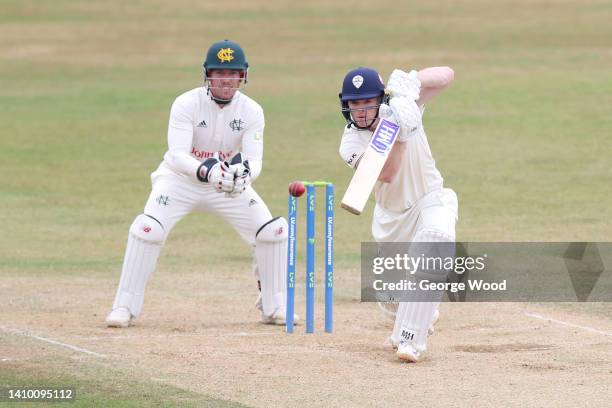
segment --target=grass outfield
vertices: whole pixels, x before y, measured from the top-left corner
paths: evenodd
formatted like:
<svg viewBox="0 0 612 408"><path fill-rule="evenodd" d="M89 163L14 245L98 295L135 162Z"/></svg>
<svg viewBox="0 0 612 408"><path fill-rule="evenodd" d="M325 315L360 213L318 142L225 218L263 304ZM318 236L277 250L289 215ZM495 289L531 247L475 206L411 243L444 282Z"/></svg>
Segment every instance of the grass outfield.
<svg viewBox="0 0 612 408"><path fill-rule="evenodd" d="M150 189L149 177L166 151L166 129L170 104L177 95L200 84L202 58L210 43L227 37L243 45L251 67L246 92L263 106L266 118L264 171L254 186L275 214L286 214L286 185L293 179L329 179L336 184L338 202L352 174L337 154L343 123L336 97L345 71L360 65L376 67L386 79L395 66L407 69L449 64L455 71L455 83L428 106L424 119L431 147L447 185L459 195L460 219L457 231L459 240L512 241L612 241L612 165L612 115L611 3L607 1L467 1L415 2L400 6L395 2L252 2L154 1L112 2L7 0L0 3L0 163L0 197L2 201L0 245L0 278L13 279L96 277L102 281L110 304L122 260L128 227L144 205ZM236 235L220 221L204 214L191 214L174 229L163 252L158 269L170 275L224 258L223 268L240 270L249 278L250 253ZM370 240L371 201L363 218L336 209L336 268L357 279L360 242ZM33 364L21 364L0 372L0 384L32 379L56 381L56 376L39 370L46 365L43 353ZM74 378L62 363L59 377L84 383L92 402L106 393L96 391L110 374L100 376L86 368ZM158 402L167 394L156 383L139 380L142 399ZM23 301L10 284L0 284L0 303L9 298L9 309ZM11 354L11 339L0 332L0 357ZM117 395L128 407L133 395L119 390ZM357 297L338 288L340 297ZM185 395L198 405L199 394ZM108 399L107 405L116 406L118 400Z"/></svg>
<svg viewBox="0 0 612 408"><path fill-rule="evenodd" d="M93 370L85 364L62 361L62 365L69 367L74 371L68 372L58 372L58 360L52 361L47 360L40 361L40 367L31 366L15 369L9 368L0 372L0 387L18 389L24 388L33 389L65 389L69 387L75 391L74 399L70 403L69 407L118 407L123 408L143 406L144 401L148 407L213 407L236 408L244 407L244 405L223 400L213 398L179 388L162 384L160 380L147 382L132 378L126 373L117 374L117 369L101 373L99 369ZM15 402L16 407L41 407L41 401ZM0 399L1 406L8 401ZM48 403L47 406L56 404ZM6 398L6 393L2 395Z"/></svg>

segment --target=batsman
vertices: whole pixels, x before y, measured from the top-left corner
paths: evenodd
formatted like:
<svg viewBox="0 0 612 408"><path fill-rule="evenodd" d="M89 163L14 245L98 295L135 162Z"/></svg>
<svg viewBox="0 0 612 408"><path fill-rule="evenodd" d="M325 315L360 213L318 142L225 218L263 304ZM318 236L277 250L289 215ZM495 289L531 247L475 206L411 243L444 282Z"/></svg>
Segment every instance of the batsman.
<svg viewBox="0 0 612 408"><path fill-rule="evenodd" d="M396 68L391 75L386 88L378 72L369 68L358 68L349 72L344 79L340 99L343 115L347 123L341 140L340 155L350 167L357 170L342 203L343 207L357 214L361 212L373 186L376 202L372 224L372 232L375 240L380 243L389 242L423 243L427 246L435 246L426 243L451 243L455 241L455 225L458 218L458 201L454 191L443 186L443 178L437 168L430 149L422 121L425 104L429 102L452 82L455 73L448 67L433 67L407 73ZM416 362L426 348L428 332L437 318L438 297L400 301L395 314L395 322L390 341L400 360ZM369 142L382 119L388 120L383 125L391 123L385 129L385 142L394 143L387 152ZM436 271L426 279L445 280L444 271ZM391 129L396 129L397 137L393 139L389 137ZM381 150L387 155L386 161L379 159Z"/></svg>
<svg viewBox="0 0 612 408"><path fill-rule="evenodd" d="M286 284L287 223L284 218L272 216L267 206L251 185L262 171L264 122L264 114L260 105L239 90L247 83L248 65L243 49L236 42L225 40L211 44L204 61L204 84L177 97L171 108L167 135L168 149L160 165L151 175L152 189L142 213L137 216L130 227L121 275L112 310L105 320L109 327L127 327L142 311L145 288L155 269L159 255L172 228L186 215L195 211L212 213L227 222L254 251L253 270L260 284L260 294L256 305L261 310L262 322L269 324L285 324ZM203 225L202 234L215 236L215 229ZM214 257L214 248L210 248L210 255Z"/></svg>

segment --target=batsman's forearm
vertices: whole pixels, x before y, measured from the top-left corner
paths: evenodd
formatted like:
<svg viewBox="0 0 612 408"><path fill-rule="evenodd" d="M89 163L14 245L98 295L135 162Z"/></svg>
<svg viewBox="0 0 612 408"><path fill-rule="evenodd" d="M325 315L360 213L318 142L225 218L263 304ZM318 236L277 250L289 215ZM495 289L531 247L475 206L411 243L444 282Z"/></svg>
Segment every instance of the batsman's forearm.
<svg viewBox="0 0 612 408"><path fill-rule="evenodd" d="M401 165L401 161L405 154L406 148L406 143L398 141L393 145L392 149L378 178L378 180L384 183L388 183L392 182L395 178L398 172Z"/></svg>
<svg viewBox="0 0 612 408"><path fill-rule="evenodd" d="M419 71L417 75L421 83L421 88L432 88L441 89L446 87L450 85L454 78L454 72L451 68L446 66L440 67L430 67Z"/></svg>
<svg viewBox="0 0 612 408"><path fill-rule="evenodd" d="M432 68L427 68L418 72L418 76L421 83L421 88L419 98L416 103L421 107L430 101L452 83L454 76L454 71L449 67L430 67Z"/></svg>

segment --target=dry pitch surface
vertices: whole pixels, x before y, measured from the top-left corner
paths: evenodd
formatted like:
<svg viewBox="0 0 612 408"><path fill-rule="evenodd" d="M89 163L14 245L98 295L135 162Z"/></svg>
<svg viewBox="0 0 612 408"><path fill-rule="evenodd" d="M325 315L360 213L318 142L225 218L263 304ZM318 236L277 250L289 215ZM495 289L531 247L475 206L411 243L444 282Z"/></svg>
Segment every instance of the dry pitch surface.
<svg viewBox="0 0 612 408"><path fill-rule="evenodd" d="M106 393L128 393L132 383L140 380L155 390L156 384L175 387L164 392L171 402L179 389L195 393L182 401L196 401L202 395L252 406L362 406L399 407L409 401L412 406L605 406L612 396L609 386L612 373L612 327L608 305L590 305L580 308L566 305L496 304L442 304L442 316L430 341L429 351L419 364L400 363L384 340L392 327L373 304L363 304L344 296L349 288L357 290L356 284L340 277L337 284L343 288L336 303L336 329L332 336L321 332L322 314L318 313L318 334L305 335L300 325L293 336L285 334L282 328L259 324L251 302L255 296L253 285L238 282L234 272L222 271L213 279L209 274L189 273L177 278L161 271L151 284L144 314L135 326L122 330L105 328L102 322L115 281L102 276L75 279L39 277L35 280L13 276L3 279L2 294L12 294L0 317L0 363L4 369L16 372L38 372L44 379L53 373L69 385L77 385L84 394L91 393L91 381L106 378ZM235 301L227 302L213 289L217 286L230 286ZM181 299L187 289L191 295Z"/></svg>

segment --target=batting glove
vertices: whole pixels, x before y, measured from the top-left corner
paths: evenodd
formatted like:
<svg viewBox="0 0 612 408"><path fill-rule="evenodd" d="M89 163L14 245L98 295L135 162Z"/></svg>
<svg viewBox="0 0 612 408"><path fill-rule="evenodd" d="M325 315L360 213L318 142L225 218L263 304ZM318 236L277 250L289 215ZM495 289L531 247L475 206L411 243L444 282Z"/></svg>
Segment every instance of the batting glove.
<svg viewBox="0 0 612 408"><path fill-rule="evenodd" d="M418 100L420 95L421 83L418 78L417 71L413 70L408 73L398 69L395 69L390 76L386 88L391 97L406 97L412 100Z"/></svg>
<svg viewBox="0 0 612 408"><path fill-rule="evenodd" d="M422 125L422 117L421 110L413 99L406 97L392 97L389 103L390 107L400 126L400 131L398 141L404 142L410 138L414 134L415 134Z"/></svg>

